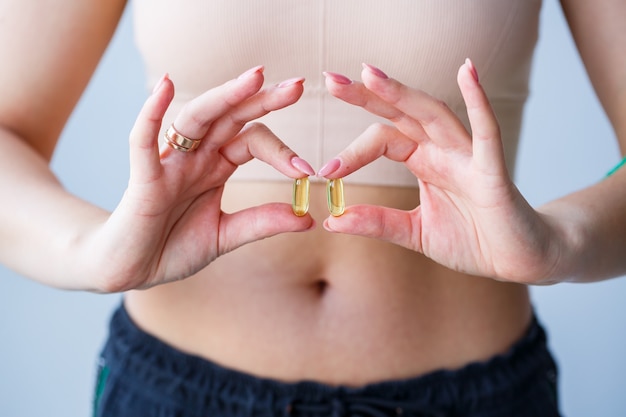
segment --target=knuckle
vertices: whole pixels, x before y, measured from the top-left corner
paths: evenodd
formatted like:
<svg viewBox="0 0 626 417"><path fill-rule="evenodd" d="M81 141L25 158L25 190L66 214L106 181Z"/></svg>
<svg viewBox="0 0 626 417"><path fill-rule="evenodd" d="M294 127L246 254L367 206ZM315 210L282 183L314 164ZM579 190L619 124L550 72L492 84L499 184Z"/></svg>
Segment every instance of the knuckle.
<svg viewBox="0 0 626 417"><path fill-rule="evenodd" d="M202 118L198 112L191 112L188 117L188 121L187 122L190 126L184 128L189 128L189 129L194 131L198 130L202 130L206 128L208 126L208 122Z"/></svg>
<svg viewBox="0 0 626 417"><path fill-rule="evenodd" d="M246 124L243 130L245 132L248 134L257 135L265 135L270 132L269 128L264 124L259 122L252 122L247 124Z"/></svg>
<svg viewBox="0 0 626 417"><path fill-rule="evenodd" d="M285 144L281 141L278 141L277 150L278 153L289 156L293 154L293 151Z"/></svg>
<svg viewBox="0 0 626 417"><path fill-rule="evenodd" d="M428 125L435 124L441 121L446 120L446 117L453 114L450 108L446 102L440 99L433 98L432 104L429 111L425 112L420 121L424 125Z"/></svg>
<svg viewBox="0 0 626 417"><path fill-rule="evenodd" d="M440 99L434 99L432 111L430 113L426 118L426 120L424 120L425 124L431 124L436 123L440 121L446 120L446 117L452 114L452 111L449 106L446 102Z"/></svg>
<svg viewBox="0 0 626 417"><path fill-rule="evenodd" d="M175 128L182 134L188 131L193 132L206 130L212 121L207 119L202 113L199 108L195 105L194 101L190 101L182 107L176 119L178 121L183 120L180 127L176 121Z"/></svg>
<svg viewBox="0 0 626 417"><path fill-rule="evenodd" d="M366 145L371 148L381 148L380 153L385 145L384 145L392 136L392 128L391 126L381 122L377 122L372 124L366 129L365 133L362 137L361 143Z"/></svg>
<svg viewBox="0 0 626 417"><path fill-rule="evenodd" d="M444 100L438 99L434 99L434 103L436 107L437 108L441 111L451 111L449 105Z"/></svg>
<svg viewBox="0 0 626 417"><path fill-rule="evenodd" d="M369 135L375 136L379 136L383 135L388 134L391 127L387 124L380 122L375 122L368 127L366 131Z"/></svg>

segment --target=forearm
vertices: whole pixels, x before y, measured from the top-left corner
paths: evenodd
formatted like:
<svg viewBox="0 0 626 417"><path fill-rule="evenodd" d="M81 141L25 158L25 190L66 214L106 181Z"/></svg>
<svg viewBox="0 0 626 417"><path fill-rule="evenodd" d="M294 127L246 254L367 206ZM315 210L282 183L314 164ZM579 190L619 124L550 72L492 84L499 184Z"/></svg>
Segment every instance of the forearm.
<svg viewBox="0 0 626 417"><path fill-rule="evenodd" d="M3 202L0 206L0 262L21 274L48 285L61 288L74 289L99 290L98 286L92 282L98 277L89 276L88 259L80 259L82 254L77 250L84 235L94 225L105 222L108 216L105 211L77 198L65 191L48 167L48 162L33 149L13 134L6 131L0 131L0 141L3 151L0 155L0 193L3 197Z"/></svg>
<svg viewBox="0 0 626 417"><path fill-rule="evenodd" d="M580 237L579 245L572 250L566 250L564 264L569 262L571 267L568 279L576 281L594 281L626 274L626 167L622 166L614 174L593 186L554 202L545 207L553 216L570 218L576 235ZM623 29L623 22L626 17L626 2L603 0L592 2L581 0L560 0L574 39L598 97L612 125L622 153L626 152L626 76L624 69L626 40L626 33Z"/></svg>
<svg viewBox="0 0 626 417"><path fill-rule="evenodd" d="M560 246L560 256L554 267L550 281L588 282L608 279L626 274L626 168L622 167L611 176L589 187L551 202L539 208L539 212L546 216L547 222L554 227Z"/></svg>

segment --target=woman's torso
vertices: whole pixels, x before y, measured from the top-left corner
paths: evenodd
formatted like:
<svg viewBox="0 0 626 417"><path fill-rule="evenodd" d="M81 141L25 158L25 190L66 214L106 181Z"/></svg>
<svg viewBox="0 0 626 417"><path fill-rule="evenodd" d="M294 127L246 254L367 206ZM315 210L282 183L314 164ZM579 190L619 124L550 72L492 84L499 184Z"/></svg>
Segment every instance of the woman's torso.
<svg viewBox="0 0 626 417"><path fill-rule="evenodd" d="M126 295L127 309L139 326L186 352L195 353L232 368L285 380L309 379L350 385L415 375L439 368L455 368L506 350L523 333L531 314L525 287L457 274L401 247L369 239L327 233L320 227L311 232L286 234L250 244L224 256L188 280ZM483 0L472 2L457 0L402 1L392 4L370 1L271 2L135 0L137 42L146 62L150 82L167 70L177 86L177 98L166 118L170 121L183 102L257 64L264 64L268 84L294 76L306 76L305 94L297 104L264 118L264 122L317 170L377 118L332 98L324 92L321 71L330 69L357 79L361 61L375 64L402 81L443 99L464 119L462 101L455 81L456 71L467 55L474 60L500 119L509 163L512 168L536 32L539 0ZM361 202L411 209L420 202L414 178L401 165L381 160L344 179L348 204ZM226 212L269 201L290 201L291 182L256 161L237 171L226 187L223 203ZM312 184L310 211L319 224L327 214L323 184Z"/></svg>

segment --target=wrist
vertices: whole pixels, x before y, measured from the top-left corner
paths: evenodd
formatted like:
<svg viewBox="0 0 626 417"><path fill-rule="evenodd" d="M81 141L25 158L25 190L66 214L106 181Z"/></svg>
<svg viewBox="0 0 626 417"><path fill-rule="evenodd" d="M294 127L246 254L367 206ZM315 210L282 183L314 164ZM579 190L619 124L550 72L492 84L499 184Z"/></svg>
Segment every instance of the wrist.
<svg viewBox="0 0 626 417"><path fill-rule="evenodd" d="M549 285L564 282L571 282L578 281L584 273L584 268L587 263L587 257L588 255L584 249L585 243L588 239L585 229L580 225L585 224L573 213L564 213L561 211L554 211L552 207L547 206L538 211L550 231L550 241L547 247L549 248L546 255L549 267L546 275L542 278L538 284L545 285Z"/></svg>

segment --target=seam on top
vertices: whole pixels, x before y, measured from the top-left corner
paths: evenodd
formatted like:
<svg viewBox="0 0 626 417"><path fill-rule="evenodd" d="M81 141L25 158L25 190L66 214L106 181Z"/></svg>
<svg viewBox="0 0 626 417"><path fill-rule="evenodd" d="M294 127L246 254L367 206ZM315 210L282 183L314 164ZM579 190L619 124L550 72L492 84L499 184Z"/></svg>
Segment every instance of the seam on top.
<svg viewBox="0 0 626 417"><path fill-rule="evenodd" d="M490 54L485 61L484 67L481 72L484 76L488 76L492 66L494 60L499 53L505 42L510 36L512 32L513 24L513 20L515 16L517 16L521 1L514 1L511 9L505 23L504 28L495 46L492 50ZM524 1L528 0L521 0Z"/></svg>
<svg viewBox="0 0 626 417"><path fill-rule="evenodd" d="M320 7L319 12L319 26L320 30L318 38L319 45L318 54L318 76L319 81L318 88L320 92L318 95L318 116L317 139L317 167L324 163L324 153L325 149L324 145L325 131L325 94L323 93L324 85L324 77L321 75L327 65L328 56L327 39L327 0L323 0L319 2Z"/></svg>

